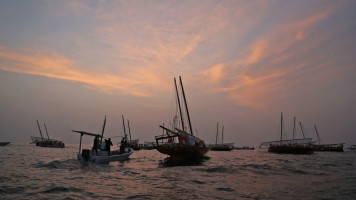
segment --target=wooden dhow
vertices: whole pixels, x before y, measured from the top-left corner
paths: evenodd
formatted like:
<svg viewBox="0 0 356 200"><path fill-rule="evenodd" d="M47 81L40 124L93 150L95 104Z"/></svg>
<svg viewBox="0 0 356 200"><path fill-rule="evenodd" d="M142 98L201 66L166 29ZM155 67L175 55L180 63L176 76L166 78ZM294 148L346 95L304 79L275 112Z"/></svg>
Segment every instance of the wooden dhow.
<svg viewBox="0 0 356 200"><path fill-rule="evenodd" d="M172 127L168 128L163 125L159 127L163 129L163 134L155 137L157 149L159 152L170 156L170 159L174 162L178 163L188 161L194 161L203 157L210 149L210 147L207 147L204 141L198 137L194 136L192 127L188 108L183 86L181 77L179 77L182 95L183 96L184 106L186 110L186 115L189 127L189 130L185 127L184 122L184 118L181 104L178 90L176 80L174 77L175 92L176 94L176 102L179 109L180 120L181 124L181 128L177 128L177 123L173 123ZM177 114L174 119L176 119L175 122L177 122Z"/></svg>
<svg viewBox="0 0 356 200"><path fill-rule="evenodd" d="M314 151L312 147L311 146L312 140L311 138L307 138L299 139L299 142L295 137L296 128L295 125L295 118L294 116L293 131L293 139L291 140L283 140L283 115L281 112L281 128L280 126L281 131L280 136L280 140L278 141L265 142L261 144L260 148L265 145L269 143L268 152L276 153L291 154L312 154ZM304 134L303 132L303 136L304 138Z"/></svg>

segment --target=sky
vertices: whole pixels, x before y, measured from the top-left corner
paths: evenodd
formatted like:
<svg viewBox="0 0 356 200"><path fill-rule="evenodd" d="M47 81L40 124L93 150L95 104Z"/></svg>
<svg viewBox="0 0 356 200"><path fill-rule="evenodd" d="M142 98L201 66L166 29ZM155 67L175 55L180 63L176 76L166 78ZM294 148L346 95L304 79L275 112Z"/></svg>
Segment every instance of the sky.
<svg viewBox="0 0 356 200"><path fill-rule="evenodd" d="M0 8L0 141L28 143L31 136L40 136L36 122L46 123L50 137L61 140L68 144L78 144L80 135L71 130L81 130L97 133L101 131L105 115L107 119L105 137L123 136L122 114L129 121L133 139L139 138L141 143L154 140L154 136L161 134L160 124L169 124L175 109L174 78L182 77L195 134L207 143L215 143L216 126L224 127L224 142L233 142L237 146L248 145L258 147L261 142L274 140L279 137L278 128L282 111L287 134L291 137L293 118L302 122L308 136L317 140L313 125L317 126L323 143L334 143L345 142L347 146L356 143L356 1L333 0L279 1L270 0L254 1L195 1L81 1L1 0ZM90 143L93 138L85 138L85 142ZM298 128L297 137L302 137Z"/></svg>

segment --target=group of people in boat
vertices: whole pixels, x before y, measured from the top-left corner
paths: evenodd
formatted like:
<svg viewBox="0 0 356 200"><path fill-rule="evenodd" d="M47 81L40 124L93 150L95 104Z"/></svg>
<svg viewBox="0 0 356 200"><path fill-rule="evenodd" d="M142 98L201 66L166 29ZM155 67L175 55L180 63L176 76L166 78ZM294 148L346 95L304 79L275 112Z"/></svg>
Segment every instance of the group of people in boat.
<svg viewBox="0 0 356 200"><path fill-rule="evenodd" d="M92 150L92 154L93 154L95 150L96 154L98 154L98 149L100 149L100 151L107 151L109 156L110 156L110 150L112 145L113 147L113 145L110 138L106 139L105 138L103 142L102 139L99 141L99 136L96 136L94 139L94 141Z"/></svg>
<svg viewBox="0 0 356 200"><path fill-rule="evenodd" d="M98 148L101 151L106 151L108 152L108 156L110 156L111 150L111 146L113 146L113 143L112 143L110 138L106 139L103 140L105 141L99 140L99 136L96 136L94 139L93 147L92 150L92 154L94 154L94 150L97 156L98 152ZM123 137L121 141L120 150L120 154L124 153L125 148L127 144L125 137Z"/></svg>

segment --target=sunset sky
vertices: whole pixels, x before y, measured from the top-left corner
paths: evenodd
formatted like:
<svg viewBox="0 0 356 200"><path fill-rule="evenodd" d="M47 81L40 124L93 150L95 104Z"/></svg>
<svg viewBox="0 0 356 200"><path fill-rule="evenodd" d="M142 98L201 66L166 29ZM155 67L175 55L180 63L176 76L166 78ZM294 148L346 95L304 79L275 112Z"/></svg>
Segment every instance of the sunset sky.
<svg viewBox="0 0 356 200"><path fill-rule="evenodd" d="M271 0L253 1L78 1L1 0L0 7L0 141L21 142L30 143L30 136L39 136L36 120L46 124L51 137L72 144L79 143L79 135L70 130L100 132L105 114L107 118L106 136L110 137L123 135L121 114L130 120L132 136L142 141L154 141L154 136L161 133L159 125L171 121L172 103L174 99L173 77L182 77L194 127L199 137L207 143L215 142L216 124L224 125L224 142L234 142L236 146L250 145L258 147L261 142L277 139L281 111L285 118L285 126L290 136L293 117L302 122L309 137L316 138L313 124L317 126L323 142L328 143L346 142L348 146L356 143L356 1L313 0L301 1L275 1Z"/></svg>

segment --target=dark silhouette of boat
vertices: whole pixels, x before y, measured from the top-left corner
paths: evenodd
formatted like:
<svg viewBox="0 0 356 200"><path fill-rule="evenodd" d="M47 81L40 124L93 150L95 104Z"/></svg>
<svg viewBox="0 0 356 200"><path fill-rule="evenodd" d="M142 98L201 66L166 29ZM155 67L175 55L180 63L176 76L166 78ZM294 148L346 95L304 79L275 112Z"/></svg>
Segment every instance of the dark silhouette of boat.
<svg viewBox="0 0 356 200"><path fill-rule="evenodd" d="M12 142L0 142L0 146L5 146L11 143Z"/></svg>
<svg viewBox="0 0 356 200"><path fill-rule="evenodd" d="M107 163L115 161L123 161L128 160L130 155L133 153L133 149L128 147L127 145L121 144L120 149L116 150L110 150L109 152L109 148L103 148L104 130L105 130L106 120L106 115L105 117L101 135L99 134L91 133L84 131L80 131L72 130L72 132L80 133L80 136L79 151L77 155L78 160L83 161L87 161L95 163ZM91 149L93 150L87 149L81 149L82 139L83 135L89 136L96 137L97 141L97 148L99 149ZM127 141L127 134L125 133L124 137L124 141Z"/></svg>
<svg viewBox="0 0 356 200"><path fill-rule="evenodd" d="M346 149L355 150L356 150L356 145L351 145L351 146Z"/></svg>
<svg viewBox="0 0 356 200"><path fill-rule="evenodd" d="M233 148L233 143L223 143L224 125L222 128L222 137L221 142L222 143L218 144L219 125L219 123L217 123L216 141L216 143L212 145L210 145L211 149L211 151L231 151Z"/></svg>
<svg viewBox="0 0 356 200"><path fill-rule="evenodd" d="M181 90L184 102L184 106L186 109L186 115L189 126L189 131L184 125L184 118L182 112L180 100L175 77L174 79L175 89L177 100L176 102L179 109L180 120L182 128L180 130L178 127L178 118L176 114L172 128L168 128L164 126L160 126L163 130L163 134L155 137L157 149L159 152L170 156L170 159L174 162L178 163L188 161L194 161L203 158L206 153L210 150L210 147L207 147L204 141L197 137L193 135L193 131L186 99L182 82L181 77L179 77L180 81Z"/></svg>
<svg viewBox="0 0 356 200"><path fill-rule="evenodd" d="M128 126L129 136L130 140L127 141L127 146L133 149L134 150L140 150L141 148L140 144L139 143L139 139L136 139L132 140L131 137L130 125L129 120L127 120ZM126 136L126 131L124 119L124 116L122 114L123 123L124 133Z"/></svg>
<svg viewBox="0 0 356 200"><path fill-rule="evenodd" d="M316 125L314 125L315 130L318 140L318 144L313 144L312 147L314 151L323 151L340 152L344 152L343 145L345 143L328 144L321 144L321 140Z"/></svg>
<svg viewBox="0 0 356 200"><path fill-rule="evenodd" d="M42 134L42 132L38 121L37 119L37 123L41 137L37 137L31 136L32 143L36 144L36 146L44 147L59 148L64 148L65 146L66 145L62 141L54 139L50 139L49 136L46 125L45 123L44 125L47 135L47 138L44 138Z"/></svg>
<svg viewBox="0 0 356 200"><path fill-rule="evenodd" d="M295 140L295 118L294 116L293 133L293 139L291 140L283 140L283 115L281 112L281 131L280 140L278 141L266 142L269 143L268 152L276 153L291 154L313 154L314 151L311 145L311 139L312 138L306 138L299 140ZM305 142L306 141L310 141L309 143L301 143L301 141ZM260 147L265 144L267 143L262 143Z"/></svg>
<svg viewBox="0 0 356 200"><path fill-rule="evenodd" d="M248 146L243 146L241 147L233 147L234 150L253 150L256 148Z"/></svg>

